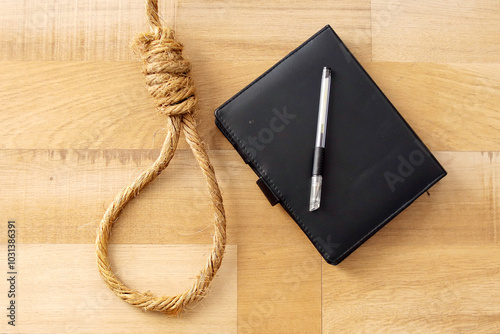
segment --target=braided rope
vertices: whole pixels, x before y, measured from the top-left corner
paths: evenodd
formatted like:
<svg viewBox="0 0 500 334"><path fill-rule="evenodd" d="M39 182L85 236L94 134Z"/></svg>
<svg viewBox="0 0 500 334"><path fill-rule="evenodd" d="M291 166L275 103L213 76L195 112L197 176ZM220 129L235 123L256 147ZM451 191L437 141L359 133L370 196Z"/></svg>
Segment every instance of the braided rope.
<svg viewBox="0 0 500 334"><path fill-rule="evenodd" d="M207 293L210 284L221 264L225 249L226 239L226 224L223 203L213 168L196 128L194 113L197 102L193 80L189 74L191 67L189 62L181 56L183 46L176 40L172 30L161 25L158 13L158 0L147 0L147 15L151 28L151 32L141 34L133 42L132 47L141 57L147 88L155 102L159 113L166 116L166 124L167 134L160 153L156 161L118 194L106 211L98 228L96 242L96 252L98 269L107 286L120 298L132 305L147 311L156 311L174 315L180 314L190 303L200 300ZM207 183L215 215L213 245L211 252L203 268L187 291L175 296L155 296L150 292L141 293L128 287L117 278L112 269L108 256L108 248L110 233L114 223L127 203L138 195L140 191L156 178L168 165L175 153L180 136L182 130L186 139L201 169Z"/></svg>

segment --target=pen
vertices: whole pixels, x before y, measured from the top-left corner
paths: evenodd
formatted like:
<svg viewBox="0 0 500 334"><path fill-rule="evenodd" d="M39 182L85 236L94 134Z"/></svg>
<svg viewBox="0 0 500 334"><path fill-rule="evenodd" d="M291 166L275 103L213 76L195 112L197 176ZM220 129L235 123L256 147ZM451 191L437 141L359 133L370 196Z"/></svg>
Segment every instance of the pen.
<svg viewBox="0 0 500 334"><path fill-rule="evenodd" d="M309 211L315 211L320 207L322 183L323 166L325 142L329 100L331 81L331 69L327 67L324 67L322 72L318 118L316 138L314 153L311 183L310 204Z"/></svg>

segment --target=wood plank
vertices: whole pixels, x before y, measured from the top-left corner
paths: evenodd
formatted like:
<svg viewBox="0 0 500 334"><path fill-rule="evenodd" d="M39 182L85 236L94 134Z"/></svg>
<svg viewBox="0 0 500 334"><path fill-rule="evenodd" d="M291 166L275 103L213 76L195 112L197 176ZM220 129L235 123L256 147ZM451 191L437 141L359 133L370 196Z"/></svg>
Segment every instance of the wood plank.
<svg viewBox="0 0 500 334"><path fill-rule="evenodd" d="M22 2L10 0L2 1L0 13L0 60L130 60L135 58L129 48L130 41L138 34L149 29L146 22L145 9L145 4L144 0L122 1L118 0L76 1L67 0L27 1ZM160 13L169 25L174 25L174 0L161 1Z"/></svg>
<svg viewBox="0 0 500 334"><path fill-rule="evenodd" d="M204 59L208 56L214 59L248 60L279 59L327 23L334 25L335 29L346 37L346 41L366 60L371 59L371 45L369 0L358 0L349 4L333 4L327 1L317 2L312 9L308 3L291 5L278 0L253 2L251 6L243 1L233 1L229 7L225 1L179 1L169 0L160 2L160 10L166 24L176 29L181 40L188 48L194 60ZM68 0L52 0L44 2L31 1L20 3L11 0L2 4L0 46L0 60L130 60L135 58L128 48L131 39L137 34L147 30L144 6L144 1L136 0L125 3L119 0L76 3ZM246 35L246 41L233 37ZM262 46L266 46L266 52L262 52Z"/></svg>
<svg viewBox="0 0 500 334"><path fill-rule="evenodd" d="M321 277L321 265L322 259L318 252L311 246L296 247L288 238L286 231L275 229L275 238L279 237L279 244L271 243L266 244L242 243L238 250L238 333L317 333L321 331L321 300L322 296ZM262 231L262 237L265 238L268 232Z"/></svg>
<svg viewBox="0 0 500 334"><path fill-rule="evenodd" d="M500 254L500 245L484 244L475 246L440 243L419 247L402 242L398 244L367 243L363 246L364 256L349 257L337 267L323 264L323 333L334 333L342 332L349 333L359 332L368 333L374 332L393 333L472 333L496 333L500 331L500 306L498 302L500 295L500 267L498 261Z"/></svg>
<svg viewBox="0 0 500 334"><path fill-rule="evenodd" d="M12 329L5 320L0 323L0 331L12 333L134 333L140 332L155 333L178 333L182 332L199 333L213 332L228 333L236 333L237 325L237 247L229 244L222 265L210 288L210 293L189 312L178 318L166 316L162 314L142 311L127 304L117 297L106 287L97 271L94 246L83 244L18 244L17 261L18 265L16 305L18 305L16 327ZM201 269L211 245L111 245L110 255L117 269L118 274L127 284L141 291L151 290L155 294L174 294L184 292ZM7 280L1 280L0 287L1 291L7 291ZM6 293L2 293L0 301L4 306L8 302ZM2 244L3 250L7 246Z"/></svg>
<svg viewBox="0 0 500 334"><path fill-rule="evenodd" d="M434 150L479 151L500 151L500 115L498 111L498 106L500 102L500 64L431 64L415 63L369 63L366 67L371 76L429 148Z"/></svg>
<svg viewBox="0 0 500 334"><path fill-rule="evenodd" d="M136 150L0 150L0 176L4 183L0 190L0 219L15 219L24 233L19 234L19 241L26 243L93 243L96 229L107 207L116 194L157 158L158 151ZM113 229L112 243L141 243L170 244L185 243L206 244L212 242L212 213L205 183L191 151L178 150L168 169L126 207ZM275 240L274 231L278 229L288 236L289 243L296 245L297 250L310 243L307 238L280 206L272 207L255 183L257 177L235 151L212 151L211 155L226 205L229 243L282 244L281 240ZM6 240L6 235L0 234L0 240Z"/></svg>
<svg viewBox="0 0 500 334"><path fill-rule="evenodd" d="M0 150L0 179L5 180L0 192L0 220L16 219L24 232L19 237L22 243L93 243L97 226L107 206L118 192L123 187L156 158L158 151L122 150L97 151L91 150ZM449 175L432 188L429 195L420 198L380 232L384 243L414 243L418 245L439 242L476 245L498 241L500 190L500 153L458 152L434 152ZM166 171L129 204L114 227L112 241L116 243L153 243L157 244L196 243L202 244L211 243L212 225L209 199L203 178L190 151L179 150ZM271 207L255 183L257 177L235 152L223 150L210 152L223 194L227 216L229 242L239 244L262 244L283 245L283 241L275 238L276 229L287 236L287 243L301 249L312 246L301 230L280 206ZM0 235L0 240L6 240L6 235Z"/></svg>
<svg viewBox="0 0 500 334"><path fill-rule="evenodd" d="M144 88L144 83L138 63L124 62L0 62L0 67L5 79L0 84L2 110L0 122L5 130L1 135L0 148L87 149L143 149L160 148L164 135L162 117L157 115L151 100ZM500 102L500 66L496 64L456 65L436 64L376 63L365 63L365 68L431 150L500 151L500 119L497 106ZM213 149L233 149L229 143L215 126L213 112L219 106L271 66L271 62L265 61L232 62L228 61L214 62L210 61L193 64L193 75L197 83L200 109L197 115L200 133L208 146ZM185 141L181 140L179 148L187 148Z"/></svg>
<svg viewBox="0 0 500 334"><path fill-rule="evenodd" d="M89 149L143 149L160 148L165 134L162 121L163 117L157 114L151 98L145 88L144 79L138 62L60 62L0 62L0 68L4 79L0 84L2 111L0 115L0 122L5 130L1 134L0 148ZM236 64L229 62L211 63L194 65L193 73L199 90L200 108L198 114L198 125L200 133L209 147L217 148L232 148L215 126L213 113L215 109L248 83L270 67L266 62L245 62ZM186 142L182 139L178 147L187 148Z"/></svg>
<svg viewBox="0 0 500 334"><path fill-rule="evenodd" d="M500 51L500 22L498 15L500 9L499 2L494 0L480 0L465 3L461 1L453 0L435 1L431 0L415 1L372 0L372 56L374 61L436 62L459 63L498 62L498 55Z"/></svg>
<svg viewBox="0 0 500 334"><path fill-rule="evenodd" d="M208 59L240 61L245 60L269 60L275 62L294 49L325 25L330 24L361 59L366 61L371 59L370 4L369 0L357 0L348 2L316 1L313 4L309 2L293 2L278 0L259 0L250 2L242 0L228 2L223 0L211 1L182 0L178 2L176 12L176 30L181 41L185 44L186 50L193 62L200 62Z"/></svg>

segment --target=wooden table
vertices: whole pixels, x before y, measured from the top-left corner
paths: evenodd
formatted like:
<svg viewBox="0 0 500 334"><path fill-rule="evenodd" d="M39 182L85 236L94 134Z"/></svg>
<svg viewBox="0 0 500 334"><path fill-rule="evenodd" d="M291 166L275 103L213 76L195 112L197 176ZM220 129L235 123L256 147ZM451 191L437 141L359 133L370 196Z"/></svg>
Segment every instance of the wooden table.
<svg viewBox="0 0 500 334"><path fill-rule="evenodd" d="M133 35L147 30L143 0L72 1L66 0L4 1L0 6L0 139L0 211L3 277L7 277L7 221L15 220L17 236L16 327L7 325L8 281L0 278L0 333L318 333L500 333L500 3L495 0L460 1L424 0L284 1L280 0L218 1L173 0L160 2L162 15L185 45L185 54L192 62L200 102L199 129L208 147L223 193L227 213L228 245L224 262L207 298L179 319L139 311L115 297L103 284L95 266L94 245L96 228L108 204L118 192L156 158L164 136L163 123L146 92L139 62L127 46ZM271 207L256 185L256 177L215 126L213 110L327 23L332 26L450 174L335 268L325 263L304 234L281 207ZM132 287L161 294L182 293L200 269L211 246L212 215L203 178L183 138L169 168L124 210L112 233L111 257L119 276Z"/></svg>

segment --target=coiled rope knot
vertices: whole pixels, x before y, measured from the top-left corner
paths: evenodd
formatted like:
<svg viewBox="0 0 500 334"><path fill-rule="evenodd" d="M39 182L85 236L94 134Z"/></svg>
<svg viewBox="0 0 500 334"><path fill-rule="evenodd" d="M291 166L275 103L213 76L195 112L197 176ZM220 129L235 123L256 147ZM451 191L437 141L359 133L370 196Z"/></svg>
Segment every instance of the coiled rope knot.
<svg viewBox="0 0 500 334"><path fill-rule="evenodd" d="M155 26L152 32L142 34L135 39L132 46L135 52L141 57L143 64L143 72L145 76L147 89L154 99L158 113L168 116L181 115L193 112L197 103L197 99L195 95L195 88L193 80L190 75L191 65L189 61L183 58L182 53L183 45L175 39L174 33L169 27L159 26Z"/></svg>

